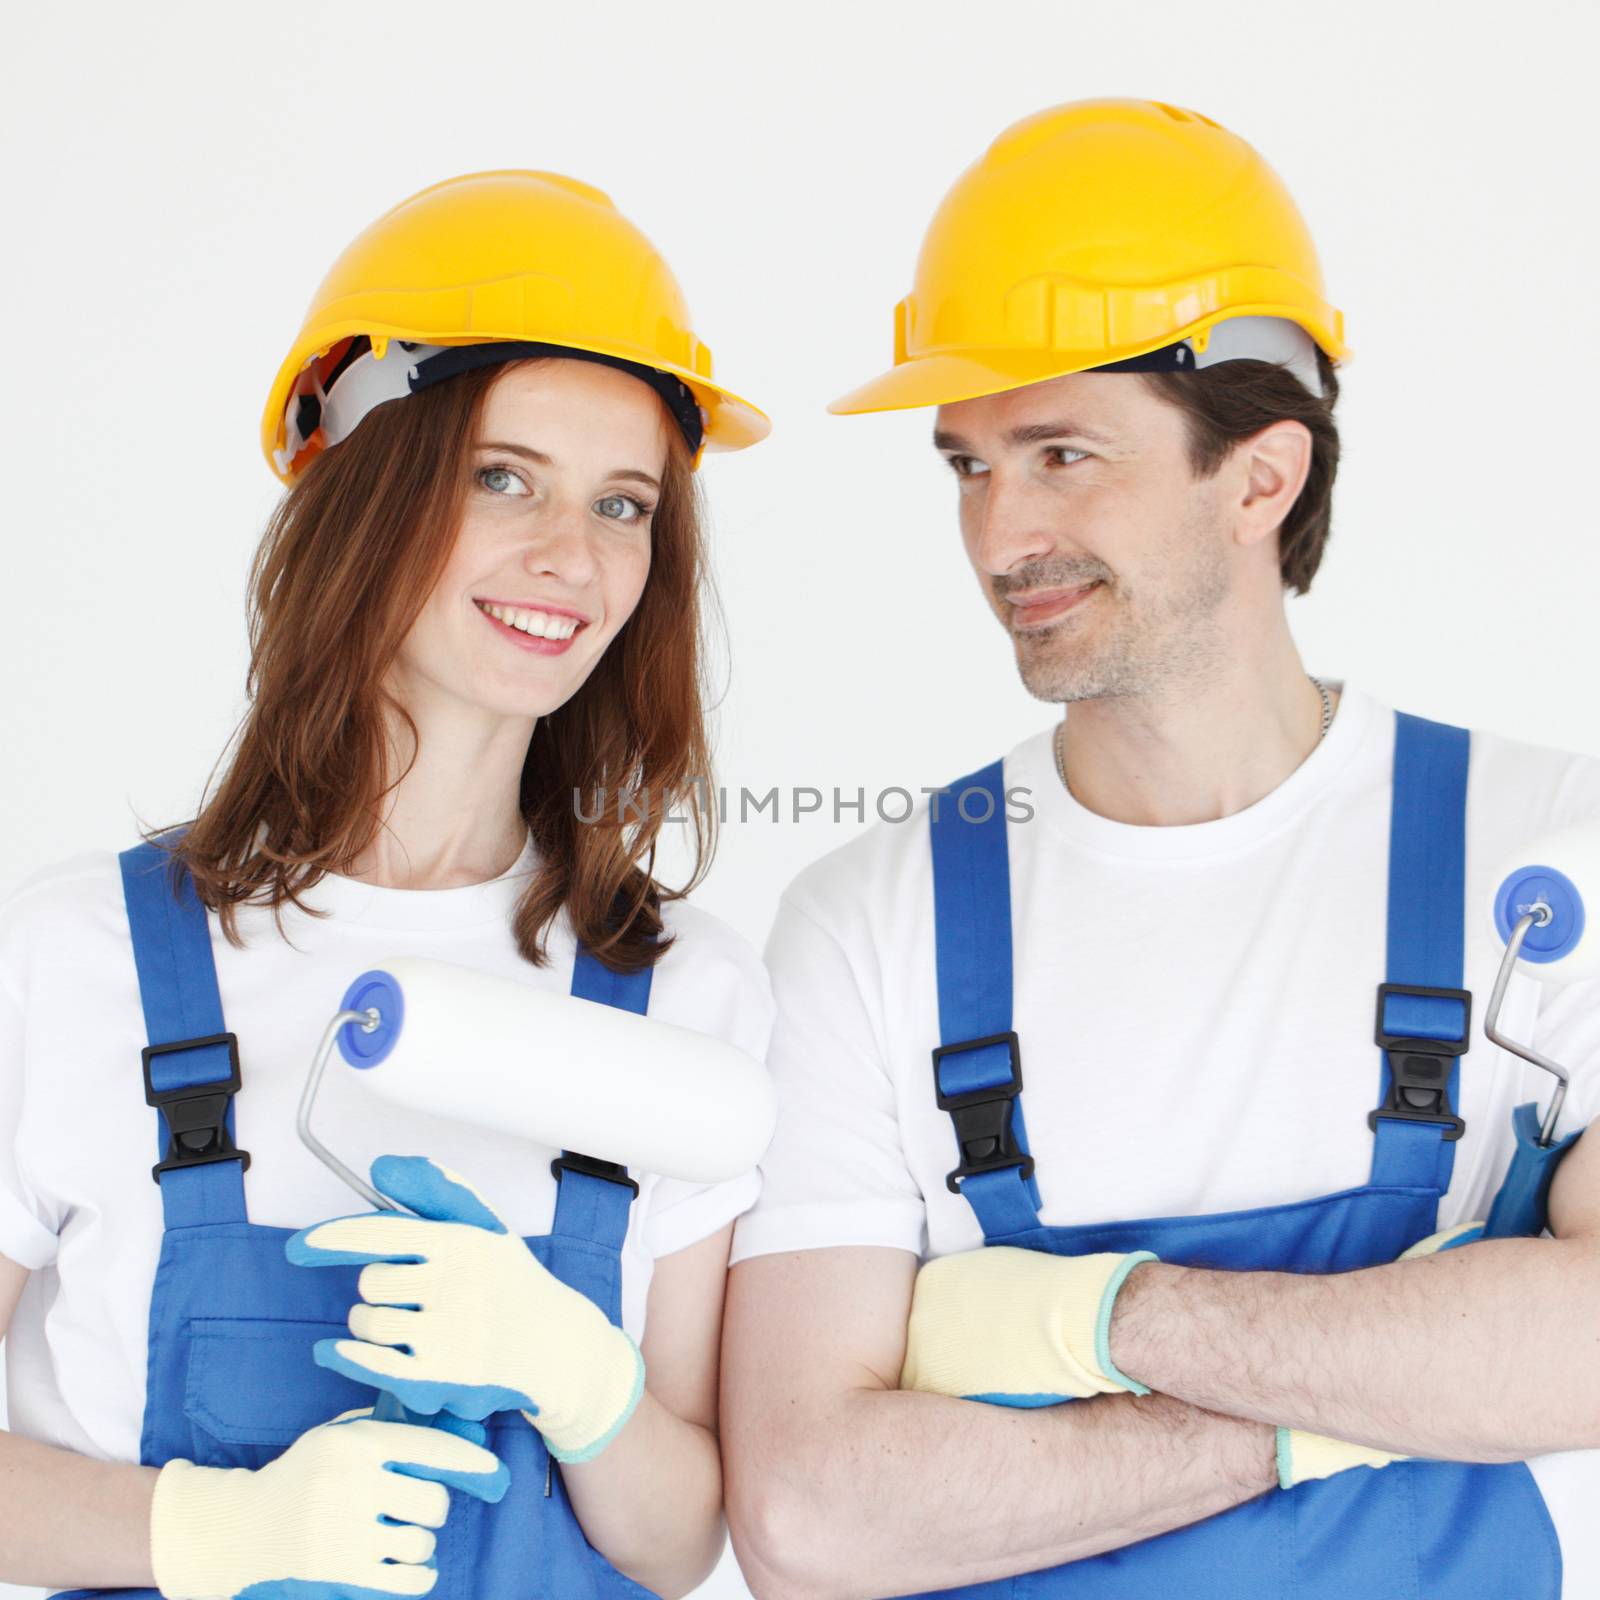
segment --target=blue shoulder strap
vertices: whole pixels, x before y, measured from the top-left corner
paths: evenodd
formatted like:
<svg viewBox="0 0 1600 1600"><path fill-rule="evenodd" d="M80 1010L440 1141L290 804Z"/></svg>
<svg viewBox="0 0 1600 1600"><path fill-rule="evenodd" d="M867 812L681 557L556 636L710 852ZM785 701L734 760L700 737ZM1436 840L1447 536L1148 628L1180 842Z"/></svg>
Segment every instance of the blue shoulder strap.
<svg viewBox="0 0 1600 1600"><path fill-rule="evenodd" d="M156 1168L167 1229L247 1220L242 1173L250 1158L233 1145L233 1096L240 1084L236 1038L225 1030L205 908L198 901L189 874L158 844L145 842L122 853L119 859L148 1044L143 1053L146 1100L158 1108L160 1164Z"/></svg>
<svg viewBox="0 0 1600 1600"><path fill-rule="evenodd" d="M1376 1035L1381 1052L1380 1105L1368 1118L1375 1134L1370 1182L1374 1185L1449 1189L1456 1141L1466 1126L1456 1111L1459 1058L1470 1045L1471 997L1463 988L1465 904L1465 833L1470 734L1465 730L1397 713L1389 862L1386 983L1379 986Z"/></svg>
<svg viewBox="0 0 1600 1600"><path fill-rule="evenodd" d="M994 763L934 795L930 813L940 1045L932 1054L937 1104L952 1115L958 1162L947 1177L948 1186L968 1199L989 1242L1040 1226L1038 1193L1022 1115L1020 1050L1012 1022L1013 986L1009 867L1001 761Z"/></svg>
<svg viewBox="0 0 1600 1600"><path fill-rule="evenodd" d="M559 1188L551 1233L585 1240L620 1252L626 1236L631 1205L638 1189L624 1167L565 1150L554 1165ZM626 1010L642 1016L647 1014L654 968L623 974L608 969L580 944L576 955L570 992L573 996Z"/></svg>

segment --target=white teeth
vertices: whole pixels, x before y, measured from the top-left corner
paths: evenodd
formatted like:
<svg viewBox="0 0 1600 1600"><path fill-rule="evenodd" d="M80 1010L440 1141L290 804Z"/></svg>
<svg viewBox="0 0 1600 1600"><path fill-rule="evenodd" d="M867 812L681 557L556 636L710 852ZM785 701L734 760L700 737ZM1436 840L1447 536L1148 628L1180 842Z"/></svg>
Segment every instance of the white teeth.
<svg viewBox="0 0 1600 1600"><path fill-rule="evenodd" d="M509 608L494 604L479 602L480 608L494 618L531 636L562 640L570 638L579 626L579 619L522 608Z"/></svg>

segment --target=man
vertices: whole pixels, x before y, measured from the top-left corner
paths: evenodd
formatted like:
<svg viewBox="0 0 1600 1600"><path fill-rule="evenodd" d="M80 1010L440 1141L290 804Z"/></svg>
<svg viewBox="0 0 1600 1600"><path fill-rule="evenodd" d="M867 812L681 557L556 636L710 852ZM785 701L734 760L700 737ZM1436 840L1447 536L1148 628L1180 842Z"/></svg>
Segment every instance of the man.
<svg viewBox="0 0 1600 1600"><path fill-rule="evenodd" d="M772 1053L783 1109L759 1204L739 1225L726 1326L724 1433L734 1543L757 1596L863 1596L929 1591L1091 1597L1557 1596L1600 1594L1600 1141L1572 1144L1526 1237L1478 1237L1515 1149L1512 1107L1549 1096L1552 1079L1481 1038L1481 1016L1501 955L1487 912L1501 864L1557 824L1600 820L1600 762L1398 716L1361 690L1307 679L1284 618L1284 594L1310 586L1328 534L1341 330L1294 202L1250 146L1197 113L1143 101L1058 106L1013 126L958 181L935 217L897 323L895 368L833 405L842 412L937 404L934 441L956 476L965 551L1033 694L1069 707L1061 725L934 796L910 825L880 825L805 871L787 892L768 947L779 1011ZM1545 989L1518 973L1500 1023L1573 1071L1558 1138L1582 1128L1600 1100L1600 984Z"/></svg>

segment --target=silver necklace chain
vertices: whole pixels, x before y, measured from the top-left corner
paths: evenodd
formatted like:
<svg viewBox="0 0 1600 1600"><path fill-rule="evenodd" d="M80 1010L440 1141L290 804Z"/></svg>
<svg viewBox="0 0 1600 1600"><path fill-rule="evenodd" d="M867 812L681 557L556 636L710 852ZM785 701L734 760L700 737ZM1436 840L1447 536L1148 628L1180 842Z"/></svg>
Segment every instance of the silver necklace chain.
<svg viewBox="0 0 1600 1600"><path fill-rule="evenodd" d="M1321 703L1321 715L1319 743L1327 736L1333 717L1333 706L1329 691L1324 681L1313 675L1308 674L1308 679L1317 689ZM1058 724L1053 741L1054 757L1058 776L1064 788L1068 787L1064 766L1063 741L1065 725L1064 719Z"/></svg>
<svg viewBox="0 0 1600 1600"><path fill-rule="evenodd" d="M1319 694L1321 702L1321 719L1319 737L1319 742L1327 736L1333 717L1333 708L1330 693L1324 681L1313 675L1308 675Z"/></svg>

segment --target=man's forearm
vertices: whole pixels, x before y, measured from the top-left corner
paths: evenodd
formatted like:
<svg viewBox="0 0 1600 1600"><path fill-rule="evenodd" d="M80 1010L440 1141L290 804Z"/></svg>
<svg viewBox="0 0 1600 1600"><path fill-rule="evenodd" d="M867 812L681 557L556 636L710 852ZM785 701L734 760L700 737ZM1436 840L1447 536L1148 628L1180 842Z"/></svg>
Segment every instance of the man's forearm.
<svg viewBox="0 0 1600 1600"><path fill-rule="evenodd" d="M1133 1271L1118 1297L1110 1329L1111 1357L1124 1373L1164 1394L1237 1417L1280 1423L1405 1454L1455 1460L1504 1461L1557 1450L1600 1446L1600 1249L1588 1238L1485 1241L1440 1254L1344 1274L1238 1273L1147 1264Z"/></svg>
<svg viewBox="0 0 1600 1600"><path fill-rule="evenodd" d="M1276 1486L1272 1429L1208 1413L1164 1396L1113 1396L1037 1410L1017 1410L894 1390L858 1389L831 1401L826 1414L797 1418L798 1407L784 1407L729 1439L729 1511L735 1545L754 1593L763 1600L890 1595L963 1585L1056 1565L1127 1545L1228 1509Z"/></svg>

